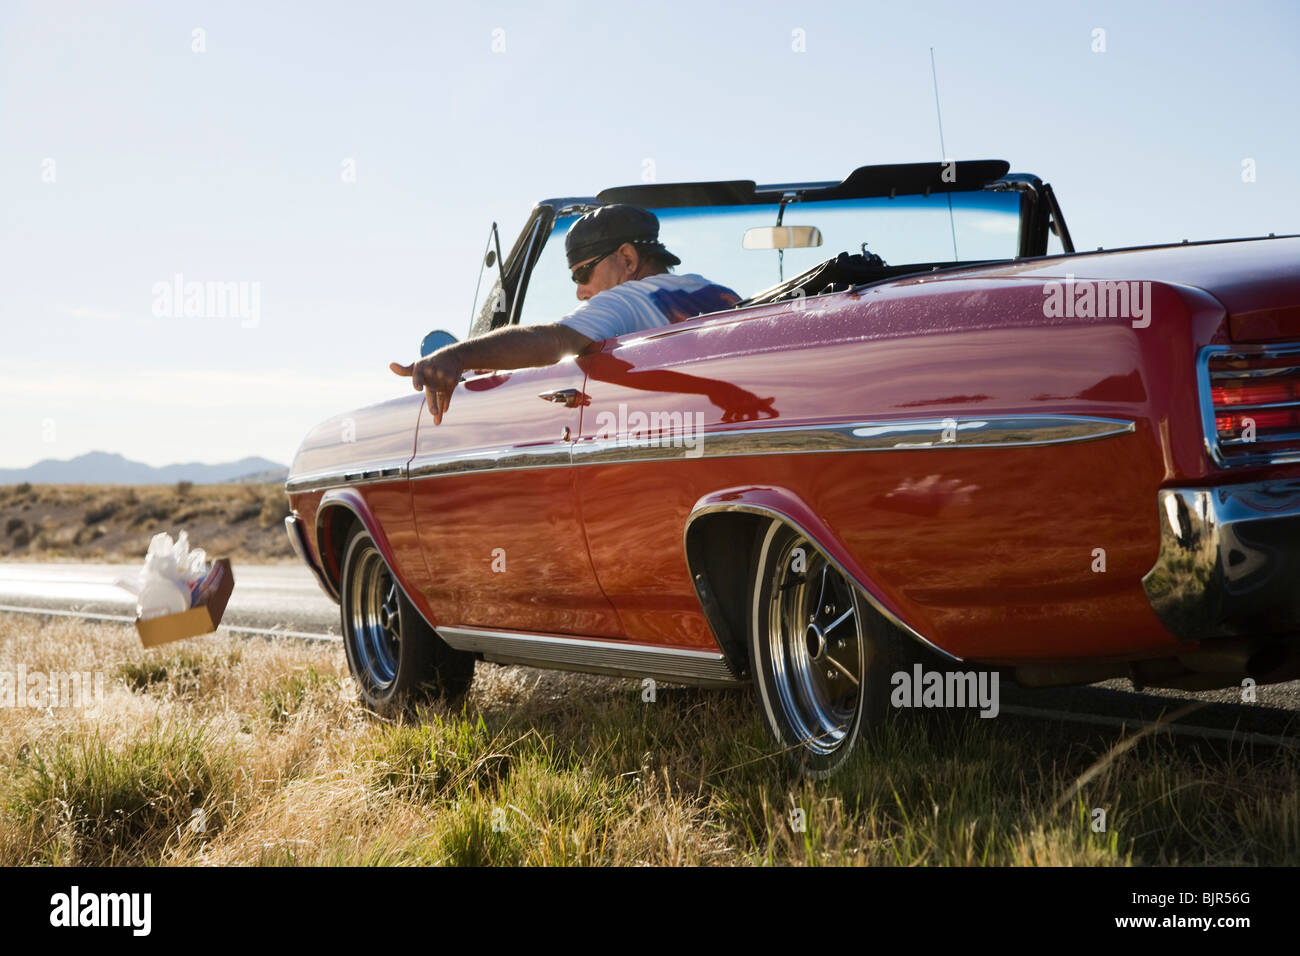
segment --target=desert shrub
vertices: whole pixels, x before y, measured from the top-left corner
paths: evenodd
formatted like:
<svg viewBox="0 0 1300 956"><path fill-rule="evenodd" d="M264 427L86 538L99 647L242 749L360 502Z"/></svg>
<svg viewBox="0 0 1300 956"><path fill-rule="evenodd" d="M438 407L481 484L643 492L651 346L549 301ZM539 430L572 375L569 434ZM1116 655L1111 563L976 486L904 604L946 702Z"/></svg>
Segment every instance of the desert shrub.
<svg viewBox="0 0 1300 956"><path fill-rule="evenodd" d="M77 531L73 539L73 545L80 546L87 544L105 536L105 529L101 526L85 526Z"/></svg>
<svg viewBox="0 0 1300 956"><path fill-rule="evenodd" d="M237 506L228 516L229 523L236 524L255 518L260 518L265 503L259 498L252 501L247 501Z"/></svg>
<svg viewBox="0 0 1300 956"><path fill-rule="evenodd" d="M170 520L171 512L168 508L157 502L146 502L139 507L132 518L131 525L136 526L150 522L165 522Z"/></svg>
<svg viewBox="0 0 1300 956"><path fill-rule="evenodd" d="M107 501L102 503L87 510L83 517L83 523L88 526L100 523L114 516L118 511L120 506L117 502L111 501Z"/></svg>
<svg viewBox="0 0 1300 956"><path fill-rule="evenodd" d="M267 493L263 501L259 518L259 525L264 528L270 527L278 523L282 523L290 514L290 507L287 495L281 490L277 488Z"/></svg>

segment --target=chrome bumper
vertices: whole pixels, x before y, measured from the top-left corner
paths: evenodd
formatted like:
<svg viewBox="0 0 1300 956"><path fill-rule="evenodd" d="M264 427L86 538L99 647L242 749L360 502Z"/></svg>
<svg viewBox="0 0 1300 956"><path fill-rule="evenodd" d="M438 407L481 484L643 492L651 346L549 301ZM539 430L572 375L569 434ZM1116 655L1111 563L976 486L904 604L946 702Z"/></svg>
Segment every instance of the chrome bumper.
<svg viewBox="0 0 1300 956"><path fill-rule="evenodd" d="M1142 581L1153 609L1167 628L1182 640L1199 640L1236 636L1262 637L1300 632L1300 478L1219 487L1162 489L1158 496L1161 526L1161 551L1155 564Z"/></svg>
<svg viewBox="0 0 1300 956"><path fill-rule="evenodd" d="M320 567L312 560L310 551L307 546L303 524L296 514L292 514L284 519L286 532L292 547L297 556L310 568L318 584L326 596L336 603L340 600L339 596L332 587Z"/></svg>

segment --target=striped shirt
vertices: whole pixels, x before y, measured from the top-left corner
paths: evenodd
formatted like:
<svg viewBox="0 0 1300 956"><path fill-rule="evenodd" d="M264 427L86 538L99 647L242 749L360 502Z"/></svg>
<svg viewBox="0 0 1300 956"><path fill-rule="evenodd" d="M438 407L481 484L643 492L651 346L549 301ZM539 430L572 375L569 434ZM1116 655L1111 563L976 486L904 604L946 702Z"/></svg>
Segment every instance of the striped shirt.
<svg viewBox="0 0 1300 956"><path fill-rule="evenodd" d="M741 299L732 289L710 282L697 274L678 275L663 273L638 280L628 281L598 293L558 322L596 341L679 322L701 314L728 309Z"/></svg>

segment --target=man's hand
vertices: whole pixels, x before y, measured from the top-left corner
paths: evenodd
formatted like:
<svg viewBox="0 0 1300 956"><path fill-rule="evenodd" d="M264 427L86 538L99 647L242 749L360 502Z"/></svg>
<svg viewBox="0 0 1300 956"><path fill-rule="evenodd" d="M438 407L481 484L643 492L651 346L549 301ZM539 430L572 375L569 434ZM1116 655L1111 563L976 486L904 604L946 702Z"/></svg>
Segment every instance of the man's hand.
<svg viewBox="0 0 1300 956"><path fill-rule="evenodd" d="M450 346L434 352L410 365L402 365L396 362L390 363L390 369L397 375L411 377L414 389L425 391L427 405L436 425L440 424L449 406L452 392L460 381L464 370L454 351L457 346Z"/></svg>
<svg viewBox="0 0 1300 956"><path fill-rule="evenodd" d="M397 375L412 377L414 389L426 391L426 402L436 424L440 424L449 406L451 394L467 369L479 371L495 371L550 366L565 356L578 354L591 345L593 340L563 325L551 324L522 327L516 326L501 329L478 338L449 345L409 365L390 363L390 369Z"/></svg>

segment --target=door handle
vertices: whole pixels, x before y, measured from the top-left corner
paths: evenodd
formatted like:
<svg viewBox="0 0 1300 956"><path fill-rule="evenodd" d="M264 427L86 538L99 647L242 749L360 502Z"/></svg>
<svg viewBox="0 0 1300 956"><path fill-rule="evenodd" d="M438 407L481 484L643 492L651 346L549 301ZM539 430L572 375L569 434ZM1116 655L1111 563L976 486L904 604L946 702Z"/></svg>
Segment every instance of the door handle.
<svg viewBox="0 0 1300 956"><path fill-rule="evenodd" d="M577 388L566 388L557 390L539 393L538 397L549 402L560 404L567 408L572 408L590 405L590 397Z"/></svg>

